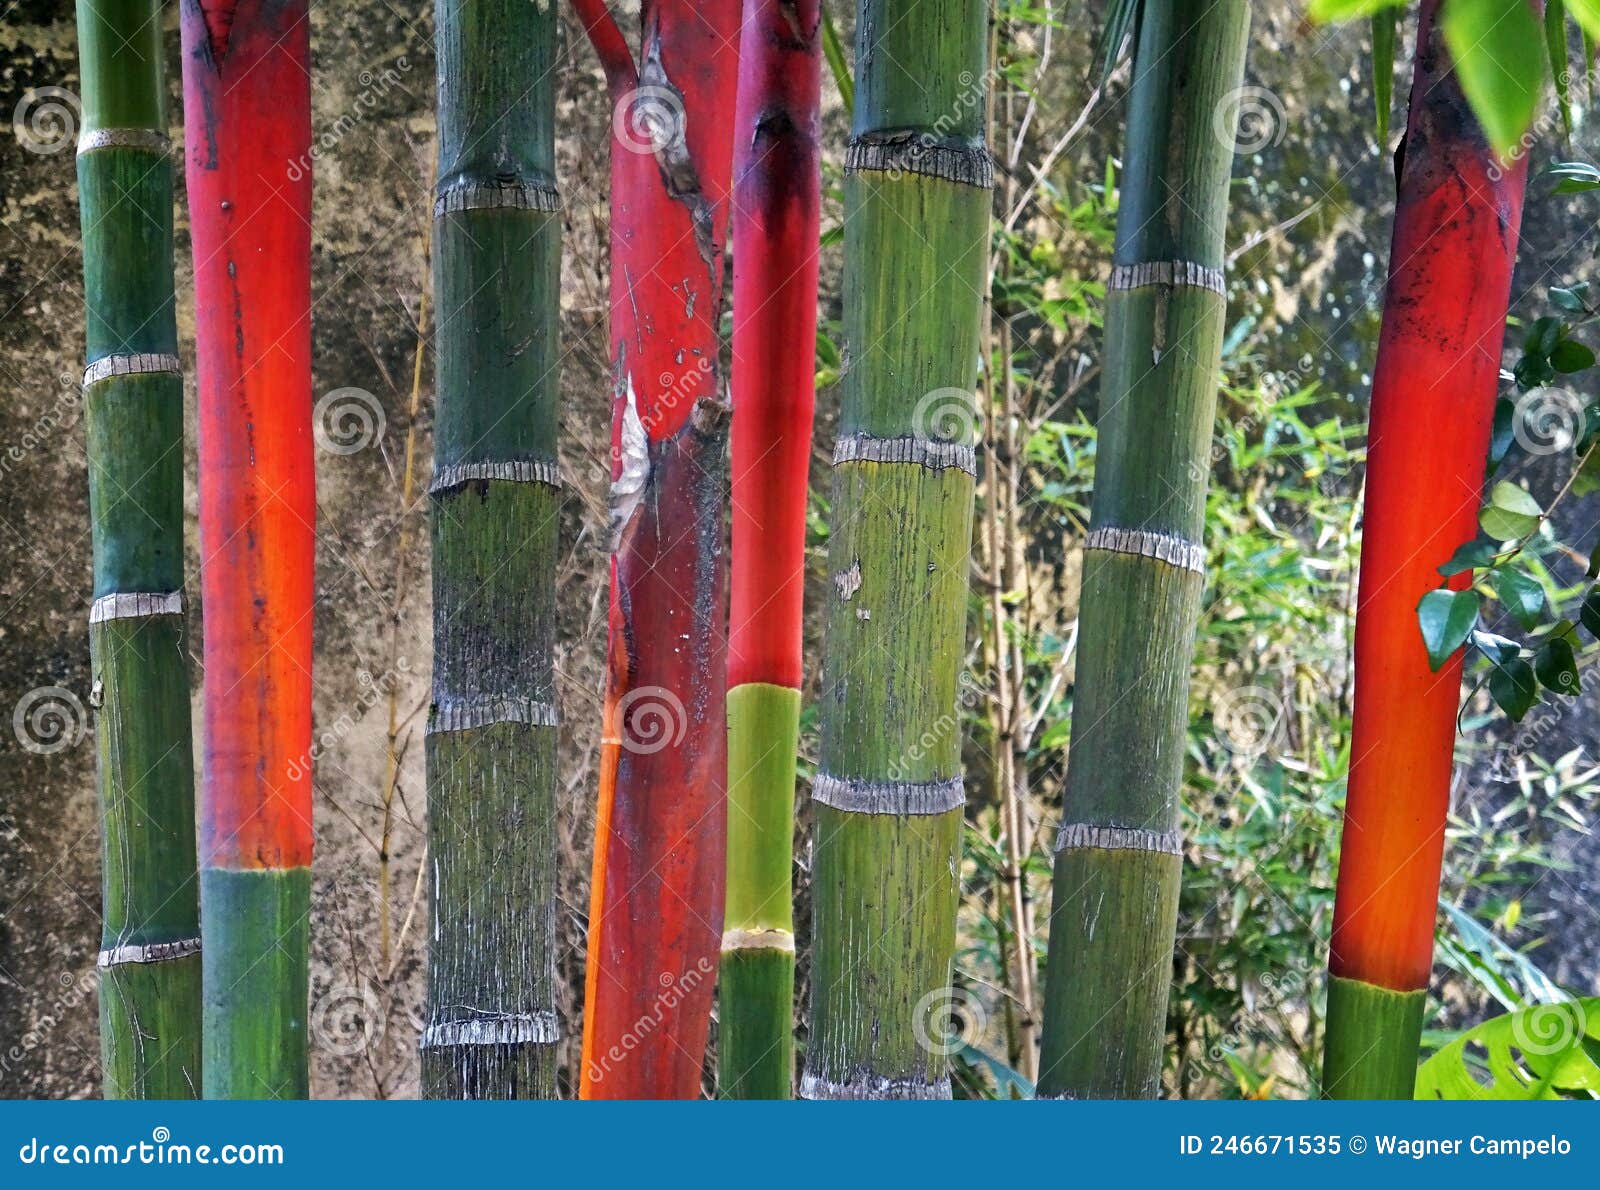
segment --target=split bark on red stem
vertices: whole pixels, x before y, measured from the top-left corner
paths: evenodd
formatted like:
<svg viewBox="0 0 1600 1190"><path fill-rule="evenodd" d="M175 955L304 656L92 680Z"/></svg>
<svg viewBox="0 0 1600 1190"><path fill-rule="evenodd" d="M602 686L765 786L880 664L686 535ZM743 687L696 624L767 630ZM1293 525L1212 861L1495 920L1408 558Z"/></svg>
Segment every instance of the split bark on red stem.
<svg viewBox="0 0 1600 1190"><path fill-rule="evenodd" d="M740 13L738 0L645 0L637 59L602 0L573 0L606 71L614 111L611 167L612 555L607 683L586 982L582 1096L589 1098L688 1098L698 1094L720 943L725 873L725 573L722 544L727 409L720 399L719 336Z"/></svg>

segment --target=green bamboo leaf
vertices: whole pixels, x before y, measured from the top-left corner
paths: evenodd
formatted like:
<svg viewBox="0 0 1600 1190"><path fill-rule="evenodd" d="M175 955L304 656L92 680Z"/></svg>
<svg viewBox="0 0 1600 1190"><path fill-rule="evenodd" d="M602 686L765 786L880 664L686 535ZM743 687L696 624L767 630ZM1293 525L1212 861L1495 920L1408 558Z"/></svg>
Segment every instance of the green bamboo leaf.
<svg viewBox="0 0 1600 1190"><path fill-rule="evenodd" d="M1493 489L1489 505L1480 512L1480 524L1489 536L1498 541L1508 541L1523 538L1536 529L1542 516L1542 510L1536 500L1524 490L1509 482L1501 481Z"/></svg>
<svg viewBox="0 0 1600 1190"><path fill-rule="evenodd" d="M1417 614L1431 669L1438 671L1466 640L1478 622L1481 599L1474 590L1454 591L1439 589L1427 593L1418 604Z"/></svg>
<svg viewBox="0 0 1600 1190"><path fill-rule="evenodd" d="M1600 169L1586 162L1576 161L1554 163L1546 169L1545 174L1560 179L1554 190L1555 193L1580 193L1600 188Z"/></svg>
<svg viewBox="0 0 1600 1190"><path fill-rule="evenodd" d="M847 116L852 116L854 107L854 81L842 47L842 43L828 7L824 3L821 7L822 23L822 46L824 55L841 98Z"/></svg>
<svg viewBox="0 0 1600 1190"><path fill-rule="evenodd" d="M1565 136L1570 138L1572 134L1572 114L1569 93L1570 67L1567 39L1567 28L1564 0L1546 0L1544 22L1550 69L1557 96L1557 104L1561 117Z"/></svg>
<svg viewBox="0 0 1600 1190"><path fill-rule="evenodd" d="M1550 1004L1537 1004L1491 1019L1461 1034L1422 1064L1418 1071L1415 1097L1424 1100L1546 1100L1589 1097L1600 1090L1600 997Z"/></svg>
<svg viewBox="0 0 1600 1190"><path fill-rule="evenodd" d="M1545 603L1545 594L1541 585L1534 579L1522 571L1510 567L1497 572L1494 577L1494 589L1500 600L1523 627L1529 629L1538 626Z"/></svg>
<svg viewBox="0 0 1600 1190"><path fill-rule="evenodd" d="M1100 84L1104 85L1121 57L1123 48L1136 33L1142 0L1114 0L1108 10L1099 48L1101 63Z"/></svg>
<svg viewBox="0 0 1600 1190"><path fill-rule="evenodd" d="M1406 0L1312 0L1309 9L1310 18L1320 23L1328 23L1372 15L1384 9L1390 9L1402 5Z"/></svg>
<svg viewBox="0 0 1600 1190"><path fill-rule="evenodd" d="M1595 39L1600 36L1600 0L1565 0L1572 15L1584 32L1586 45L1586 62L1592 63L1592 46Z"/></svg>
<svg viewBox="0 0 1600 1190"><path fill-rule="evenodd" d="M1508 155L1532 123L1545 73L1539 23L1525 0L1452 0L1444 7L1440 23L1461 87L1493 148L1503 156Z"/></svg>
<svg viewBox="0 0 1600 1190"><path fill-rule="evenodd" d="M1514 721L1519 723L1538 698L1538 689L1534 672L1527 662L1519 657L1498 663L1490 673L1488 687L1492 700Z"/></svg>
<svg viewBox="0 0 1600 1190"><path fill-rule="evenodd" d="M1377 138L1380 151L1387 151L1392 105L1396 39L1396 14L1393 7L1384 7L1371 16L1372 54L1372 71Z"/></svg>

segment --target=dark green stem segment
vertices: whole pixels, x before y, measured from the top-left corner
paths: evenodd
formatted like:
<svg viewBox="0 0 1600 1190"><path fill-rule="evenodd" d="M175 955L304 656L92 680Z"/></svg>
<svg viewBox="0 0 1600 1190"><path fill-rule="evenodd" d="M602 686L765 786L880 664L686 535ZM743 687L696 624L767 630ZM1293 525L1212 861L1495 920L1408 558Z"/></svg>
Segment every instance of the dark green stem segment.
<svg viewBox="0 0 1600 1190"><path fill-rule="evenodd" d="M1039 1095L1086 1098L1154 1097L1159 1090L1181 862L1179 798L1188 710L1188 678L1203 581L1202 532L1225 305L1222 272L1233 131L1212 116L1237 110L1248 32L1249 0L1221 0L1198 7L1169 0L1147 0L1142 7L1130 99L1118 231L1106 309L1106 342L1092 526L1085 555L1072 738L1055 871Z"/></svg>
<svg viewBox="0 0 1600 1190"><path fill-rule="evenodd" d="M1414 1098L1427 990L1397 991L1354 979L1331 976L1328 990L1323 1096L1332 1099L1410 1099Z"/></svg>
<svg viewBox="0 0 1600 1190"><path fill-rule="evenodd" d="M975 385L993 167L983 142L988 8L981 0L862 0L858 10L858 89L853 132L846 159L845 335L850 356L835 454L820 764L812 789L815 821L812 1016L801 1094L809 1098L948 1098L948 1015L963 806L958 689L963 650L975 466Z"/></svg>
<svg viewBox="0 0 1600 1190"><path fill-rule="evenodd" d="M801 696L794 688L764 683L746 683L728 690L728 875L719 985L719 1095L731 1099L786 1099L792 1096L794 950L791 876L794 822L794 796Z"/></svg>
<svg viewBox="0 0 1600 1190"><path fill-rule="evenodd" d="M206 867L201 873L202 895L208 911L230 927L207 936L203 972L208 1030L204 1086L207 1099L308 1099L307 1048L308 956L311 873L308 867L243 870Z"/></svg>
<svg viewBox="0 0 1600 1190"><path fill-rule="evenodd" d="M183 607L183 404L177 349L173 272L173 163L167 136L160 0L79 0L77 8L84 114L78 161L87 320L85 396L95 595L89 618L102 831L103 932L99 983L104 1092L108 1098L196 1098L201 1092L201 973L192 743Z"/></svg>
<svg viewBox="0 0 1600 1190"><path fill-rule="evenodd" d="M552 1098L556 1095L555 928L555 796L558 730L554 676L555 586L560 508L557 439L560 216L553 172L557 6L516 0L439 0L436 8L439 75L439 167L434 236L438 405L432 497L434 664L427 751L432 918L426 1027L422 1039L423 1091L433 1098Z"/></svg>

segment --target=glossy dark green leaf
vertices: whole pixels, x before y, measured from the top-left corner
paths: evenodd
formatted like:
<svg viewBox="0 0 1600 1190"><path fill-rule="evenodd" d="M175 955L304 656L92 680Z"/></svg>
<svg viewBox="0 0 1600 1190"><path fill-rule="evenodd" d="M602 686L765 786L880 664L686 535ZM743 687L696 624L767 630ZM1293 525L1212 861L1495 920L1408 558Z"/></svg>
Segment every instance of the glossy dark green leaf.
<svg viewBox="0 0 1600 1190"><path fill-rule="evenodd" d="M1524 628L1531 629L1539 624L1545 604L1545 594L1541 585L1523 571L1509 567L1495 572L1493 582L1496 594L1504 605Z"/></svg>
<svg viewBox="0 0 1600 1190"><path fill-rule="evenodd" d="M1448 577L1474 569L1486 569L1492 566L1497 550L1496 544L1476 539L1458 547L1449 561L1437 568L1441 575Z"/></svg>
<svg viewBox="0 0 1600 1190"><path fill-rule="evenodd" d="M1580 609L1580 621L1583 627L1592 635L1600 640L1600 587L1593 588L1586 594Z"/></svg>
<svg viewBox="0 0 1600 1190"><path fill-rule="evenodd" d="M1533 665L1537 677L1541 684L1551 691L1570 696L1581 693L1581 681L1573 647L1564 637L1552 637L1543 644L1536 654Z"/></svg>
<svg viewBox="0 0 1600 1190"><path fill-rule="evenodd" d="M1512 483L1501 481L1494 486L1488 506L1481 510L1479 520L1485 532L1495 541L1508 541L1520 539L1533 532L1538 526L1543 512L1537 501L1524 490Z"/></svg>
<svg viewBox="0 0 1600 1190"><path fill-rule="evenodd" d="M1596 361L1595 352L1585 345L1570 339L1562 339L1550 356L1551 364L1557 372L1569 374L1581 371L1593 366Z"/></svg>
<svg viewBox="0 0 1600 1190"><path fill-rule="evenodd" d="M1532 669L1527 662L1518 658L1497 663L1489 676L1489 692L1495 703L1514 721L1520 721L1536 701L1538 694L1536 679Z"/></svg>
<svg viewBox="0 0 1600 1190"><path fill-rule="evenodd" d="M1481 604L1478 594L1471 590L1456 592L1439 588L1424 595L1417 608L1418 619L1431 668L1437 672L1466 640L1477 623Z"/></svg>
<svg viewBox="0 0 1600 1190"><path fill-rule="evenodd" d="M1493 661L1504 661L1520 656L1522 646L1516 641L1485 630L1475 629L1471 634L1471 643Z"/></svg>

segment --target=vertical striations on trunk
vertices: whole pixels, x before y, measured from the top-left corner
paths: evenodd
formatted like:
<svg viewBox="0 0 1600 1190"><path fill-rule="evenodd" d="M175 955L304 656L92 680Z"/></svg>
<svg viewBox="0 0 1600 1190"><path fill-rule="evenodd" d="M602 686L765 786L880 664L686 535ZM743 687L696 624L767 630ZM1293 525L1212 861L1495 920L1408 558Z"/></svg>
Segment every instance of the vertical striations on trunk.
<svg viewBox="0 0 1600 1190"><path fill-rule="evenodd" d="M820 191L819 162L821 9L819 0L753 0L745 5L736 114L732 238L734 255L732 478L732 557L728 676L728 883L719 993L720 1094L727 1098L789 1098L792 1093L794 948L791 879L797 741L799 729L806 515L815 383L814 354L804 349L816 334Z"/></svg>
<svg viewBox="0 0 1600 1190"><path fill-rule="evenodd" d="M1130 94L1117 236L1105 318L1106 334L1092 522L1084 559L1072 738L1055 865L1039 1089L1040 1097L1153 1098L1159 1089L1181 865L1180 798L1192 649L1204 576L1203 523L1224 316L1224 236L1233 142L1213 117L1236 99L1242 78L1250 13L1248 0L1223 0L1196 7L1171 0L1146 0L1141 9Z"/></svg>
<svg viewBox="0 0 1600 1190"><path fill-rule="evenodd" d="M813 1099L949 1098L942 1024L951 974L963 806L958 685L964 638L975 469L975 393L993 166L984 142L988 14L982 0L860 0L857 28L857 89L853 130L846 154L844 314L848 365L834 463L829 600L821 700L822 748L812 792L814 818L812 1021L800 1094Z"/></svg>
<svg viewBox="0 0 1600 1190"><path fill-rule="evenodd" d="M432 903L427 1024L422 1039L423 1091L441 1098L552 1098L556 1095L555 926L555 808L559 722L554 681L555 601L560 495L558 463L560 207L554 174L555 6L518 0L439 0L436 10L439 90L439 163L434 230L438 407L432 495L434 668L427 750Z"/></svg>
<svg viewBox="0 0 1600 1190"><path fill-rule="evenodd" d="M614 109L610 170L610 331L613 377L610 610L600 783L589 921L581 1095L586 1098L693 1098L699 1093L721 938L726 867L726 632L722 510L726 492L727 405L720 399L719 339L740 15L739 0L644 0L636 57L603 0L573 0L605 69Z"/></svg>
<svg viewBox="0 0 1600 1190"><path fill-rule="evenodd" d="M107 1098L196 1098L201 1090L201 965L192 747L184 610L182 379L177 354L173 269L173 159L168 138L160 0L77 0L84 119L77 161L83 238L87 342L84 384L94 564L94 596L88 617L95 699L102 836L103 936L98 962L104 1091Z"/></svg>
<svg viewBox="0 0 1600 1190"><path fill-rule="evenodd" d="M315 503L310 370L310 66L308 0L183 0L181 8L187 176L196 294L200 448L204 682L204 763L199 818L204 963L205 1096L209 1098L299 1098L307 1095L307 969L312 836L311 681Z"/></svg>
<svg viewBox="0 0 1600 1190"><path fill-rule="evenodd" d="M1355 696L1352 753L1333 929L1323 1093L1334 1098L1410 1098L1413 1094L1426 989L1430 973L1462 665L1460 653L1435 674L1430 668L1414 610L1423 595L1439 585L1438 566L1475 533L1526 181L1527 155L1499 164L1462 94L1436 21L1438 3L1426 0L1421 9L1407 129L1398 158L1397 197L1388 279L1371 399L1364 526L1355 636ZM1470 577L1463 573L1450 584L1464 588Z"/></svg>

